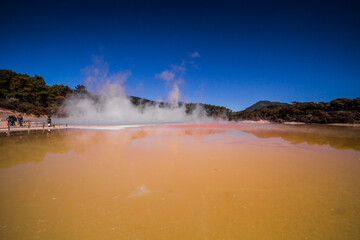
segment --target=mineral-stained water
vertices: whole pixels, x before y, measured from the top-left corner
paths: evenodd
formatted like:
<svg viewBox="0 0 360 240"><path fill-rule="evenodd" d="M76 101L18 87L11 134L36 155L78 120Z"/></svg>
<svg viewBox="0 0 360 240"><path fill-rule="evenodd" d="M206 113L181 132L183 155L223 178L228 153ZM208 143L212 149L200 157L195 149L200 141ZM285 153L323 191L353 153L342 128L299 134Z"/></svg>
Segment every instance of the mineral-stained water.
<svg viewBox="0 0 360 240"><path fill-rule="evenodd" d="M180 239L360 239L360 129L348 127L314 126L305 125L293 126L266 124L199 124L140 127L115 131L91 130L74 130L18 135L0 138L0 239Z"/></svg>

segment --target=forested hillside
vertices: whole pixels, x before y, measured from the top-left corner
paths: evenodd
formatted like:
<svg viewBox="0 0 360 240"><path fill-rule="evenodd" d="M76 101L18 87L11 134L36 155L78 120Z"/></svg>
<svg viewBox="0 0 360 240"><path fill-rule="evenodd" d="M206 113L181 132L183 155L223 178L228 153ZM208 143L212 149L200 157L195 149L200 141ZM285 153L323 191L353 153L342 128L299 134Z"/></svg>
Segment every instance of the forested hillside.
<svg viewBox="0 0 360 240"><path fill-rule="evenodd" d="M336 99L330 102L318 102L320 103L310 102L302 103L298 102L294 102L291 104L283 106L275 106L273 105L252 111L245 110L231 114L230 119L235 120L260 120L258 119L268 120L274 122L281 122L288 121L293 122L316 123L320 123L324 124L329 123L360 123L360 97L353 99L342 98Z"/></svg>
<svg viewBox="0 0 360 240"><path fill-rule="evenodd" d="M33 78L26 74L19 74L9 70L0 70L0 107L26 113L31 113L37 115L43 115L55 112L65 99L67 95L72 93L75 91L66 85L58 85L56 84L51 86L47 85L43 77L36 75Z"/></svg>
<svg viewBox="0 0 360 240"><path fill-rule="evenodd" d="M294 122L317 123L360 123L360 98L350 99L344 98L340 98L329 102L322 102L318 103L310 102L305 103L295 102L289 104L265 101L261 101L243 111L233 112L229 109L225 107L207 104L179 103L177 104L185 106L186 112L191 114L198 105L202 106L207 115L212 117L232 120L236 121L243 120L268 120L274 122L282 122L287 121ZM88 93L84 85L77 85L74 90L68 86L55 84L51 86L47 85L43 77L36 75L32 77L26 74L19 74L9 70L0 70L0 107L25 113L34 114L38 116L52 114L56 114L64 101L68 97L75 94L84 94L96 100L98 96ZM164 102L159 103L154 101L133 96L129 96L130 101L137 107L144 107L156 104L164 108L173 106L172 104ZM62 112L61 115L66 117L66 113Z"/></svg>

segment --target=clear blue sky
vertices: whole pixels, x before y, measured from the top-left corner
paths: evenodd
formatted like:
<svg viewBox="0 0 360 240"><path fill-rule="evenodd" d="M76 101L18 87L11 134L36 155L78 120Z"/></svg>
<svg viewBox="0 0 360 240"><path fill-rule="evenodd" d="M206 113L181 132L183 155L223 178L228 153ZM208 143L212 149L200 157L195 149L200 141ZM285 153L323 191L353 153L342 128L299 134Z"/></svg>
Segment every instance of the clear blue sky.
<svg viewBox="0 0 360 240"><path fill-rule="evenodd" d="M66 84L72 87L83 82L85 77L82 69L91 64L94 56L101 57L109 66L111 72L131 71L131 75L125 84L130 94L151 99L166 98L169 87L155 75L170 69L172 64L179 66L185 61L185 70L182 74L185 83L180 85L183 99L192 102L201 102L225 106L235 110L241 110L260 100L266 100L286 102L297 101L327 101L341 97L354 98L360 96L360 13L359 1L266 1L183 1L25 1L10 0L1 2L0 25L1 29L0 42L0 69L9 69L17 72L43 76L48 84Z"/></svg>

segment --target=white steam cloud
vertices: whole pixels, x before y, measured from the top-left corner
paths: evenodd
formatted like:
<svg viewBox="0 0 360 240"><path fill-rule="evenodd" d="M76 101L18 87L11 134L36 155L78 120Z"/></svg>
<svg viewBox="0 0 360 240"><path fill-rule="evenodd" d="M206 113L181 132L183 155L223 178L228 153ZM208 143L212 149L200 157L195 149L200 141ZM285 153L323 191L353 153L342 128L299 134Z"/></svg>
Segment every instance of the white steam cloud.
<svg viewBox="0 0 360 240"><path fill-rule="evenodd" d="M186 69L184 65L171 65L171 69L167 70L155 75L156 78L164 80L167 86L171 88L169 92L167 101L169 104L164 104L157 102L143 103L137 106L132 103L130 98L125 92L123 85L131 74L131 71L121 72L114 74L109 73L109 65L100 58L95 58L93 65L85 68L83 72L87 75L86 82L87 88L92 91L95 95L80 94L74 95L65 101L63 108L68 117L64 119L55 119L56 122L66 123L76 125L108 125L131 124L168 123L182 123L212 121L206 116L205 112L200 105L194 109L191 114L186 113L186 108L184 104L179 104L181 93L179 85L184 83L183 76Z"/></svg>
<svg viewBox="0 0 360 240"><path fill-rule="evenodd" d="M197 51L193 51L195 52L189 53L189 57L192 58L200 58L200 55Z"/></svg>
<svg viewBox="0 0 360 240"><path fill-rule="evenodd" d="M161 79L165 81L167 87L171 86L171 90L169 91L167 101L173 104L177 104L180 101L181 97L180 85L184 84L185 82L183 77L185 73L186 69L185 65L186 61L183 60L181 64L182 65L174 65L172 64L170 69L166 70L165 70L159 74L156 74L155 77Z"/></svg>

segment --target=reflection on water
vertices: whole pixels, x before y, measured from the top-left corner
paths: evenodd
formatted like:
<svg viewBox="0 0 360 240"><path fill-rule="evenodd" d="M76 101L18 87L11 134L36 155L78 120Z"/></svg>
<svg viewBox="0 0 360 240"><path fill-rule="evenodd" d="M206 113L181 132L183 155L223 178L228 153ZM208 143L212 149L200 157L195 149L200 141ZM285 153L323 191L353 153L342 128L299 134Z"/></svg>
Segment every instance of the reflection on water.
<svg viewBox="0 0 360 240"><path fill-rule="evenodd" d="M260 138L264 138L279 137L285 140L294 144L305 143L312 145L328 145L334 148L339 149L352 149L360 151L360 128L346 127L335 126L317 125L297 125L293 126L281 125L274 125L270 124L264 126L260 128L255 127L249 130L249 132Z"/></svg>
<svg viewBox="0 0 360 240"><path fill-rule="evenodd" d="M264 124L230 125L185 125L141 128L118 131L69 131L0 138L0 239L360 239L360 204L360 168L359 129L321 126L289 126Z"/></svg>

